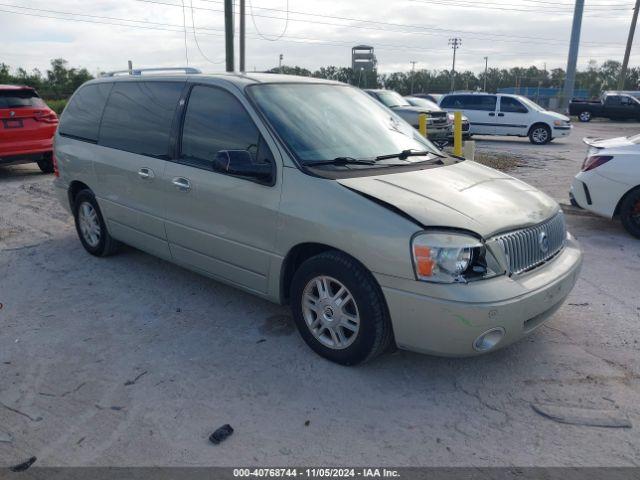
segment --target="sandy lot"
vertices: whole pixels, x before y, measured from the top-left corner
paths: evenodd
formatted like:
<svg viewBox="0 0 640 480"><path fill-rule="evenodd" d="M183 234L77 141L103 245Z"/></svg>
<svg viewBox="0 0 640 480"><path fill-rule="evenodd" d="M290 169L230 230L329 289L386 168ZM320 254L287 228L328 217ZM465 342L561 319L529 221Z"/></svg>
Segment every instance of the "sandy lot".
<svg viewBox="0 0 640 480"><path fill-rule="evenodd" d="M320 359L301 342L286 310L132 249L103 260L86 254L77 240L72 221L52 197L51 176L41 174L35 165L0 167L0 367L0 465L11 465L36 455L38 466L95 465L322 465L555 466L640 465L640 242L627 234L619 224L567 208L569 226L584 248L585 260L581 278L566 304L545 326L523 341L499 352L474 359L443 359L399 351L358 368L344 368ZM586 152L579 139L584 135L614 136L639 132L637 124L594 123L576 126L573 137L535 148L524 139L478 139L478 150L515 153L522 163L511 172L567 204L567 189ZM531 405L562 408L583 423L606 417L631 421L631 429L562 424L538 414ZM225 422L234 426L235 434L219 446L208 444L207 436Z"/></svg>

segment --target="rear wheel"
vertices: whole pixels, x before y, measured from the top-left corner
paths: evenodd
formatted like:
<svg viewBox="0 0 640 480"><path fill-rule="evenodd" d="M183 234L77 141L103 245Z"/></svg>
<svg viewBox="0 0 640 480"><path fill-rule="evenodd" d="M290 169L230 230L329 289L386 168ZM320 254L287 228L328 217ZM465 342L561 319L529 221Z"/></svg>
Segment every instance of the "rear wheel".
<svg viewBox="0 0 640 480"><path fill-rule="evenodd" d="M334 362L345 365L354 365L372 359L385 351L392 343L392 330L382 293L371 273L351 257L336 251L329 251L313 257L304 262L295 273L291 288L291 301L293 316L300 334L310 348L320 355Z"/></svg>
<svg viewBox="0 0 640 480"><path fill-rule="evenodd" d="M582 111L578 116L579 121L584 122L588 122L591 120L592 116L591 112L587 111Z"/></svg>
<svg viewBox="0 0 640 480"><path fill-rule="evenodd" d="M529 138L531 143L537 145L541 145L546 144L550 142L552 138L551 134L551 130L548 125L540 124L533 126L529 134Z"/></svg>
<svg viewBox="0 0 640 480"><path fill-rule="evenodd" d="M47 174L54 173L54 168L53 161L51 157L51 155L46 155L48 156L45 156L39 160L37 160L37 164L40 169L42 172Z"/></svg>
<svg viewBox="0 0 640 480"><path fill-rule="evenodd" d="M635 190L627 194L620 207L620 217L623 225L628 232L635 237L640 238L640 188L636 188Z"/></svg>
<svg viewBox="0 0 640 480"><path fill-rule="evenodd" d="M93 193L89 190L82 190L76 196L74 200L74 214L76 229L81 242L84 248L91 254L97 256L107 256L115 253L120 243L111 237L108 232L102 215Z"/></svg>

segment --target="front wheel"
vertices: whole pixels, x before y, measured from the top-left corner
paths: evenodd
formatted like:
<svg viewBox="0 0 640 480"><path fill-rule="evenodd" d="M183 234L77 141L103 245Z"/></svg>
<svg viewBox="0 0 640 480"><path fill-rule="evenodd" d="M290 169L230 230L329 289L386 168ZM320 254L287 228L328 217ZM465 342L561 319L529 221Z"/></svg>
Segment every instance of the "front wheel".
<svg viewBox="0 0 640 480"><path fill-rule="evenodd" d="M591 120L592 116L591 112L587 111L582 111L578 116L579 121L584 122L588 122Z"/></svg>
<svg viewBox="0 0 640 480"><path fill-rule="evenodd" d="M76 229L81 242L86 251L95 256L107 256L115 253L119 245L118 241L112 238L107 230L103 217L94 195L90 190L82 190L76 196L74 200L74 216Z"/></svg>
<svg viewBox="0 0 640 480"><path fill-rule="evenodd" d="M37 161L38 166L42 172L47 174L54 173L54 166L51 157L46 157Z"/></svg>
<svg viewBox="0 0 640 480"><path fill-rule="evenodd" d="M635 237L640 238L640 188L636 188L635 190L627 194L620 207L620 217L623 225L628 232Z"/></svg>
<svg viewBox="0 0 640 480"><path fill-rule="evenodd" d="M372 359L385 351L392 343L392 330L385 303L380 288L371 274L361 264L345 254L335 251L328 251L306 260L295 273L291 288L291 303L293 316L300 334L309 347L324 358L343 365L354 365Z"/></svg>
<svg viewBox="0 0 640 480"><path fill-rule="evenodd" d="M541 145L549 143L552 139L551 130L548 125L534 125L530 131L529 138L531 143L537 145Z"/></svg>

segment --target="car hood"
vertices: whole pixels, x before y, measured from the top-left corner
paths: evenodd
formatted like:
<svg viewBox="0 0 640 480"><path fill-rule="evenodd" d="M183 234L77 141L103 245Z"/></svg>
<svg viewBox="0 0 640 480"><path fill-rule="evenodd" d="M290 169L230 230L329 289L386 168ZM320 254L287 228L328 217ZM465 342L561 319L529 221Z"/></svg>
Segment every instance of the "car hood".
<svg viewBox="0 0 640 480"><path fill-rule="evenodd" d="M536 224L546 220L559 210L558 204L544 193L525 183L498 171L471 161L464 161L457 164L424 170L337 180L344 186L378 200L402 211L424 227L451 227L473 231L486 238L498 233Z"/></svg>
<svg viewBox="0 0 640 480"><path fill-rule="evenodd" d="M559 113L547 110L545 110L544 113L552 118L567 122L569 122L570 118L566 116Z"/></svg>

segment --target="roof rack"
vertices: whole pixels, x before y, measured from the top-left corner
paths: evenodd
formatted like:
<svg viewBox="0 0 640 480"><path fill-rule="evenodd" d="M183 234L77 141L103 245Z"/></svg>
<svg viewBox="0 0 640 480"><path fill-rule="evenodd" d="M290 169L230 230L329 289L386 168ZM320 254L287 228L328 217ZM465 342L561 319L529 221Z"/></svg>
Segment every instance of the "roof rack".
<svg viewBox="0 0 640 480"><path fill-rule="evenodd" d="M102 76L109 77L124 75L129 75L140 76L146 73L150 73L171 72L178 71L183 72L186 74L200 74L202 73L199 69L191 67L170 67L166 68L147 68L139 69L123 70L107 72Z"/></svg>

